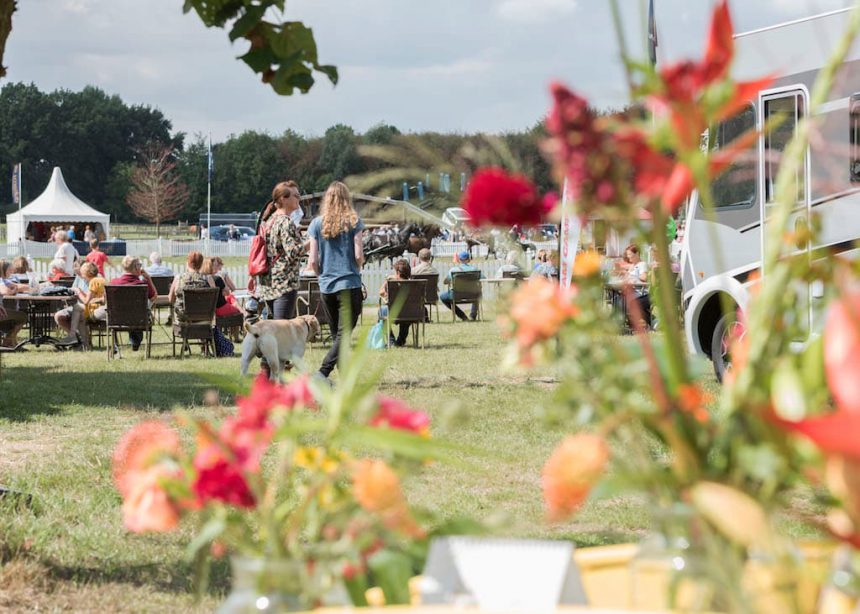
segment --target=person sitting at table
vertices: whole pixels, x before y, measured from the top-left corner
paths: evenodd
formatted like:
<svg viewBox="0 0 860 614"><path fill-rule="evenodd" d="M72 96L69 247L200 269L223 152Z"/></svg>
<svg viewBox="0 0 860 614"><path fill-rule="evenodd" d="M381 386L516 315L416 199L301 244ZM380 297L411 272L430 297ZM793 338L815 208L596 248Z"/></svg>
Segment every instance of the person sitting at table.
<svg viewBox="0 0 860 614"><path fill-rule="evenodd" d="M553 251L550 253L545 255L544 261L534 268L531 277L539 276L544 277L551 280L558 279L559 274L558 265L558 251Z"/></svg>
<svg viewBox="0 0 860 614"><path fill-rule="evenodd" d="M100 250L100 244L98 239L94 238L89 243L91 252L85 258L86 261L95 264L98 270L98 274L103 277L104 275L104 267L111 264L108 256L104 252Z"/></svg>
<svg viewBox="0 0 860 614"><path fill-rule="evenodd" d="M188 289L198 288L217 287L210 276L202 273L201 270L204 258L201 252L193 251L188 254L186 264L186 271L176 276L175 276L168 295L169 301L173 306L174 313L179 320L184 319L185 313L184 291Z"/></svg>
<svg viewBox="0 0 860 614"><path fill-rule="evenodd" d="M501 265L497 272L496 277L501 278L505 277L505 273L516 275L522 273L522 270L517 262L517 255L515 251L511 250L506 255L505 263Z"/></svg>
<svg viewBox="0 0 860 614"><path fill-rule="evenodd" d="M47 277L47 280L52 282L57 281L64 277L68 276L65 269L65 262L60 259L53 259L49 265L49 273Z"/></svg>
<svg viewBox="0 0 860 614"><path fill-rule="evenodd" d="M204 275L209 276L220 291L216 305L216 316L221 317L226 317L236 315L241 315L241 312L235 303L235 299L232 299L232 291L227 287L225 279L218 274L223 264L220 258L216 257L205 258L200 272Z"/></svg>
<svg viewBox="0 0 860 614"><path fill-rule="evenodd" d="M547 262L547 253L545 249L538 250L536 255L534 265L533 263L532 271L534 271Z"/></svg>
<svg viewBox="0 0 860 614"><path fill-rule="evenodd" d="M231 293L236 291L237 287L226 271L224 271L224 263L222 259L216 255L211 258L211 264L213 271L211 275L219 277L222 279L227 290Z"/></svg>
<svg viewBox="0 0 860 614"><path fill-rule="evenodd" d="M379 320L385 320L389 317L388 290L388 281L392 280L396 281L407 280L411 279L411 268L407 259L398 259L393 266L393 273L388 276L380 288L379 293L381 303L379 311ZM407 341L410 327L410 323L400 323L397 337L395 338L392 332L389 333L390 344L399 347L403 347Z"/></svg>
<svg viewBox="0 0 860 614"><path fill-rule="evenodd" d="M140 259L130 255L126 255L123 259L121 264L124 274L119 277L112 280L109 284L114 286L125 285L146 285L148 288L147 297L150 302L157 297L157 291L151 280L150 276L143 269ZM138 351L143 339L143 331L129 331L129 339L134 351ZM98 307L93 315L93 319L104 319L105 307Z"/></svg>
<svg viewBox="0 0 860 614"><path fill-rule="evenodd" d="M102 318L95 318L94 314L105 302L105 280L99 273L97 266L91 262L85 262L80 268L80 277L87 282L87 290L74 289L79 301L73 305L65 308L55 313L54 318L58 326L67 333L67 337L61 341L65 343L80 340L84 348L89 350L87 328L87 319L105 319L106 315ZM99 314L104 315L104 309Z"/></svg>
<svg viewBox="0 0 860 614"><path fill-rule="evenodd" d="M426 248L419 249L417 256L417 260L412 267L411 275L435 274L437 272L432 265L432 253L430 249Z"/></svg>
<svg viewBox="0 0 860 614"><path fill-rule="evenodd" d="M461 320L466 321L470 319L474 321L477 317L479 306L477 302L471 303L471 311L468 319L466 315L460 308L453 304L453 295L451 289L447 289L439 295L440 300L450 309L453 309L455 313ZM452 273L461 272L478 271L478 269L470 264L471 256L469 250L463 250L457 256L458 264L452 267L449 271L443 283L449 286L452 282Z"/></svg>
<svg viewBox="0 0 860 614"><path fill-rule="evenodd" d="M29 284L30 277L29 273L31 272L26 257L22 256L17 256L11 262L9 273L9 278L20 284Z"/></svg>
<svg viewBox="0 0 860 614"><path fill-rule="evenodd" d="M6 308L6 318L0 318L0 345L7 347L15 347L17 344L17 335L27 321L27 317L25 313L11 308ZM4 260L0 260L0 307L3 306L3 297L14 296L25 289L29 290L28 286L17 283L8 278L10 265Z"/></svg>
<svg viewBox="0 0 860 614"><path fill-rule="evenodd" d="M645 262L641 260L638 246L631 244L626 247L624 254L624 260L627 264L626 274L624 278L625 282L630 284L640 309L642 318L647 329L651 327L651 308L647 282L648 282L648 268ZM628 322L633 328L632 315L632 310L628 309Z"/></svg>
<svg viewBox="0 0 860 614"><path fill-rule="evenodd" d="M172 269L162 263L162 257L159 252L153 251L149 257L150 266L146 267L146 272L152 277L173 277L174 273Z"/></svg>
<svg viewBox="0 0 860 614"><path fill-rule="evenodd" d="M13 278L12 273L12 264L4 260L0 260L0 287L5 288L5 292L2 294L7 296L20 293L28 293L33 290L26 282L22 283ZM1 288L0 292L3 292Z"/></svg>

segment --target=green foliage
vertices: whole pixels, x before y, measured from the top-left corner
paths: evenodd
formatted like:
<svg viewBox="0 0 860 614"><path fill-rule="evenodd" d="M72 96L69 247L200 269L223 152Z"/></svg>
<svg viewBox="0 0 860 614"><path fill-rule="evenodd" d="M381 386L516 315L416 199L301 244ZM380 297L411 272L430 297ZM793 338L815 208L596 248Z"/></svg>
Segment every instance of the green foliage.
<svg viewBox="0 0 860 614"><path fill-rule="evenodd" d="M193 9L207 27L223 28L232 21L232 26L228 35L231 43L243 37L250 43L250 49L239 58L244 62L280 95L291 95L297 89L303 93L308 92L315 82L313 75L315 71L323 74L335 85L338 80L337 67L319 64L316 43L311 29L297 21L270 22L263 18L270 9L276 9L281 14L285 8L285 0L186 0L183 10L187 12Z"/></svg>

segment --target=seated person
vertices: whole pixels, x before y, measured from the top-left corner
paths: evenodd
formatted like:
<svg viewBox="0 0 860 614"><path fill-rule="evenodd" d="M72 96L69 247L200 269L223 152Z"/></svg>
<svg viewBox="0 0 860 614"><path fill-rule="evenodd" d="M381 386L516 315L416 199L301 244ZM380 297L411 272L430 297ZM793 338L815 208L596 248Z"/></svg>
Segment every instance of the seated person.
<svg viewBox="0 0 860 614"><path fill-rule="evenodd" d="M470 264L471 257L469 250L464 250L457 255L459 264L451 268L448 274L444 280L444 285L450 285L452 281L452 273L471 271L478 271L478 269ZM466 321L469 319L463 311L457 306L452 304L453 299L451 288L442 292L439 296L440 300L450 309L453 309L455 313L461 320ZM471 304L470 320L475 320L477 317L479 306L477 302Z"/></svg>
<svg viewBox="0 0 860 614"><path fill-rule="evenodd" d="M140 259L130 255L126 255L123 259L121 264L124 274L110 282L111 286L128 285L144 285L148 287L147 296L150 302L157 297L157 291L148 274L143 269ZM143 339L143 331L129 331L129 339L134 351L138 351ZM93 314L93 319L102 319L105 307L98 307Z"/></svg>
<svg viewBox="0 0 860 614"><path fill-rule="evenodd" d="M8 277L17 283L26 284L30 285L30 281L33 276L26 257L22 256L18 256L12 260Z"/></svg>
<svg viewBox="0 0 860 614"><path fill-rule="evenodd" d="M85 262L80 268L80 277L87 282L87 291L74 288L80 302L56 312L54 318L58 326L67 332L67 336L62 342L71 342L80 340L85 348L89 348L88 342L87 325L87 320L102 320L106 319L105 309L98 309L103 306L105 301L105 279L98 275L98 270L95 264L91 262ZM98 310L99 317L94 316Z"/></svg>
<svg viewBox="0 0 860 614"><path fill-rule="evenodd" d="M432 253L430 249L426 248L419 249L417 256L417 261L412 268L411 275L431 274L438 273L432 266Z"/></svg>
<svg viewBox="0 0 860 614"><path fill-rule="evenodd" d="M534 271L547 262L547 252L543 249L538 250L532 270Z"/></svg>
<svg viewBox="0 0 860 614"><path fill-rule="evenodd" d="M201 270L204 258L201 252L193 251L188 254L186 265L186 271L174 277L174 280L168 295L170 303L174 305L174 312L178 320L185 319L185 312L184 291L188 289L199 288L216 287L214 282L210 276L202 273Z"/></svg>
<svg viewBox="0 0 860 614"><path fill-rule="evenodd" d="M49 266L49 273L47 277L48 281L58 281L62 278L67 276L67 274L64 261L60 259L53 259Z"/></svg>
<svg viewBox="0 0 860 614"><path fill-rule="evenodd" d="M393 274L389 275L379 290L379 294L381 302L379 313L379 319L383 320L387 319L389 315L388 294L388 280L407 280L411 278L411 268L407 259L400 259L394 262ZM390 331L390 343L398 347L404 346L408 338L410 323L400 323L397 338Z"/></svg>
<svg viewBox="0 0 860 614"><path fill-rule="evenodd" d="M161 255L157 252L152 252L149 258L150 266L146 267L146 272L152 277L173 277L174 273L172 269L163 264Z"/></svg>
<svg viewBox="0 0 860 614"><path fill-rule="evenodd" d="M27 321L26 313L9 308L4 310L5 317L0 317L0 344L6 347L14 347L17 343L17 336ZM0 307L3 307L2 297L9 296L14 296L24 289L29 290L29 287L18 284L7 277L10 264L3 260L0 260Z"/></svg>
<svg viewBox="0 0 860 614"><path fill-rule="evenodd" d="M230 290L227 286L224 278L218 274L223 264L220 258L216 257L205 258L200 272L210 277L221 292L219 293L215 312L217 317L227 317L237 315L241 315L241 312L234 302L230 302L227 298L232 298L232 294Z"/></svg>
<svg viewBox="0 0 860 614"><path fill-rule="evenodd" d="M34 290L26 283L21 283L14 280L11 271L12 268L10 263L4 260L0 260L0 296L9 296L21 293L29 293Z"/></svg>
<svg viewBox="0 0 860 614"><path fill-rule="evenodd" d="M104 275L104 267L111 264L107 255L101 251L99 245L99 239L95 238L89 241L90 253L85 257L86 262L90 262L96 265L99 275L103 277Z"/></svg>
<svg viewBox="0 0 860 614"><path fill-rule="evenodd" d="M497 278L503 278L505 273L512 274L521 274L522 270L517 262L517 254L512 250L507 253L505 264L501 265L497 272Z"/></svg>
<svg viewBox="0 0 860 614"><path fill-rule="evenodd" d="M647 328L651 328L651 309L648 285L648 268L645 262L640 259L638 246L631 244L625 249L624 258L628 265L625 279L626 283L630 283L640 308L642 318ZM631 327L633 327L632 319L633 315L632 310L628 309L628 320Z"/></svg>
<svg viewBox="0 0 860 614"><path fill-rule="evenodd" d="M534 268L531 276L541 276L551 280L557 280L559 275L558 262L558 251L552 251L551 253L545 256L545 260L540 264Z"/></svg>

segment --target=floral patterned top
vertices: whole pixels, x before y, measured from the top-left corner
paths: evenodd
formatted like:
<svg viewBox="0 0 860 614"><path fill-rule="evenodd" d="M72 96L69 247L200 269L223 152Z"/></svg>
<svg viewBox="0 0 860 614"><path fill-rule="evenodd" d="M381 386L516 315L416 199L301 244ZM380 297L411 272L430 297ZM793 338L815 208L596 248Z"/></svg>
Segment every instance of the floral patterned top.
<svg viewBox="0 0 860 614"><path fill-rule="evenodd" d="M177 284L177 288L175 296L174 310L178 318L182 319L185 313L184 296L184 290L188 289L203 288L210 288L207 276L195 271L186 271L180 274Z"/></svg>
<svg viewBox="0 0 860 614"><path fill-rule="evenodd" d="M287 215L277 214L265 222L266 228L265 233L268 256L271 264L268 273L257 276L257 295L260 300L273 300L282 296L291 290L298 289L301 260L304 249L298 227L291 221Z"/></svg>

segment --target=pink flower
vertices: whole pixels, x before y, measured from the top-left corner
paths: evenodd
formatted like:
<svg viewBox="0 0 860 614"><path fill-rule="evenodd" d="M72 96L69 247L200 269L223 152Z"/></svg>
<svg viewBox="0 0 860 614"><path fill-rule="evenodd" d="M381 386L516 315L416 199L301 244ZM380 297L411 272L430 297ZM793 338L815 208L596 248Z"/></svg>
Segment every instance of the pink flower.
<svg viewBox="0 0 860 614"><path fill-rule="evenodd" d="M534 185L522 175L512 175L499 168L491 167L478 171L470 182L463 199L463 206L470 216L474 225L493 225L497 226L532 225L540 223L549 212L547 204L540 196Z"/></svg>
<svg viewBox="0 0 860 614"><path fill-rule="evenodd" d="M122 438L115 449L112 460L114 481L122 496L126 497L132 488L132 481L138 477L136 474L153 466L166 457L175 456L179 451L180 446L177 432L162 421L152 420L139 423L126 433Z"/></svg>
<svg viewBox="0 0 860 614"><path fill-rule="evenodd" d="M385 396L378 395L379 411L370 421L370 425L376 427L386 427L396 429L405 430L424 435L429 434L430 417L424 412L413 409L400 400Z"/></svg>
<svg viewBox="0 0 860 614"><path fill-rule="evenodd" d="M171 530L177 526L180 515L178 507L170 498L163 486L163 482L171 477L169 471L163 466L157 465L144 470L134 471L127 474L124 483L125 490L122 511L124 524L127 529L135 533L150 532L163 532Z"/></svg>

